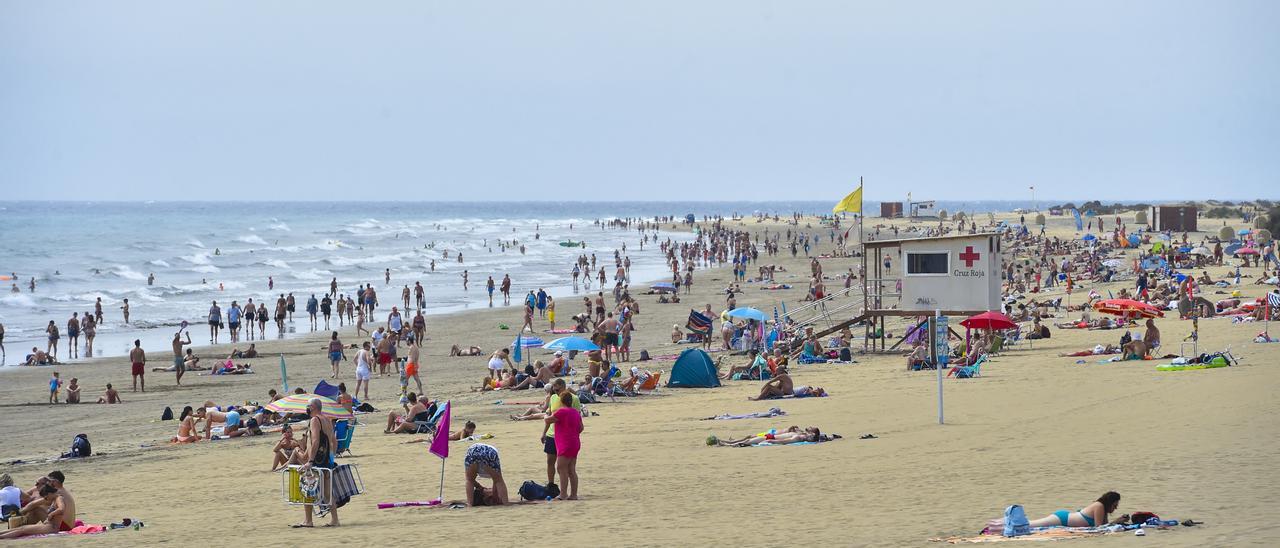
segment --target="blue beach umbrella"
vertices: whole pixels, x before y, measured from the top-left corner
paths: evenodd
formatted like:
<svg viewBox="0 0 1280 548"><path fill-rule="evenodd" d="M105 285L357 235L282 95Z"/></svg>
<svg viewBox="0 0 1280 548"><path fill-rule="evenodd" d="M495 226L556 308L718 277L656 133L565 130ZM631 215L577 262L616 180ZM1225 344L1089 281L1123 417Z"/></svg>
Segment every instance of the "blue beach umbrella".
<svg viewBox="0 0 1280 548"><path fill-rule="evenodd" d="M767 317L765 313L757 309L748 307L743 307L741 308L736 308L728 312L728 316L731 318L737 318L754 320L762 322L766 321Z"/></svg>
<svg viewBox="0 0 1280 548"><path fill-rule="evenodd" d="M548 350L579 351L599 350L599 348L596 344L585 338L571 336L557 339L550 342L542 347Z"/></svg>
<svg viewBox="0 0 1280 548"><path fill-rule="evenodd" d="M1081 238L1084 241L1093 241L1097 239L1096 235L1091 234L1087 234Z"/></svg>

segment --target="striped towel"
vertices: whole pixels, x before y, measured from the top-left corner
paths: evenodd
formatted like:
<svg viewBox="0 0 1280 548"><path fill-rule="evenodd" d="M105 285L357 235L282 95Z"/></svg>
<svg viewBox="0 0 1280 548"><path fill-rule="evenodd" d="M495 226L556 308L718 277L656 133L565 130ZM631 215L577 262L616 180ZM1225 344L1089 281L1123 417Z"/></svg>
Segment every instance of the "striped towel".
<svg viewBox="0 0 1280 548"><path fill-rule="evenodd" d="M334 469L333 474L333 496L336 507L342 507L354 496L361 494L353 473L353 465L348 465L344 464Z"/></svg>

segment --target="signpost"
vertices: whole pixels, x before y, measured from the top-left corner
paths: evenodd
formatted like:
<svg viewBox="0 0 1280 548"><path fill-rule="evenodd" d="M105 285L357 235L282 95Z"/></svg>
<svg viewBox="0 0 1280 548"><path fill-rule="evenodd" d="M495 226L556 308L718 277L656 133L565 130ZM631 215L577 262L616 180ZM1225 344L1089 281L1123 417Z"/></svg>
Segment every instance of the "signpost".
<svg viewBox="0 0 1280 548"><path fill-rule="evenodd" d="M944 424L943 386L943 369L947 364L949 356L948 340L949 332L949 320L947 316L942 316L940 310L936 310L934 319L933 340L933 353L935 357L935 365L937 381L938 399L938 424Z"/></svg>

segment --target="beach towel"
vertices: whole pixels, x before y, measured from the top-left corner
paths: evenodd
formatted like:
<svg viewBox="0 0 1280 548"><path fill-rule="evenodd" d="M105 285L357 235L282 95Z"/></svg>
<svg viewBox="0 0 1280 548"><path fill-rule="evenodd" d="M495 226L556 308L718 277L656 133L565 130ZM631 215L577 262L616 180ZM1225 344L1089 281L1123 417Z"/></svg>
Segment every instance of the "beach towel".
<svg viewBox="0 0 1280 548"><path fill-rule="evenodd" d="M689 330L704 336L709 336L712 330L712 320L695 310L691 310L686 326Z"/></svg>
<svg viewBox="0 0 1280 548"><path fill-rule="evenodd" d="M543 332L554 334L570 334L578 332L574 329L556 329L552 330L547 330Z"/></svg>
<svg viewBox="0 0 1280 548"><path fill-rule="evenodd" d="M1050 541L1068 539L1097 537L1111 532L1103 528L1071 528L1055 527L1035 529L1029 534L1012 537L1007 537L997 534L992 534L964 537L959 536L935 538L928 539L933 542L944 542L950 544L987 543L998 542L1037 541Z"/></svg>
<svg viewBox="0 0 1280 548"><path fill-rule="evenodd" d="M701 420L731 420L757 418L770 418L784 415L787 413L776 407L775 407L768 410L768 411L734 415L730 414L724 414L705 418Z"/></svg>

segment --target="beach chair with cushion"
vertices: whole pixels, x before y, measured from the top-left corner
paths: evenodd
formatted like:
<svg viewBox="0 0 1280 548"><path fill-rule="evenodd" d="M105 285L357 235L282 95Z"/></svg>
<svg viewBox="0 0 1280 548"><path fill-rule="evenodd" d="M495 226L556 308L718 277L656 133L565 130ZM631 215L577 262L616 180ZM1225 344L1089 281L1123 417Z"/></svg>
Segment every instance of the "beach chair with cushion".
<svg viewBox="0 0 1280 548"><path fill-rule="evenodd" d="M357 425L353 420L343 420L339 421L335 421L335 433L338 443L334 456L340 456L345 452L348 456L352 456L350 448Z"/></svg>

